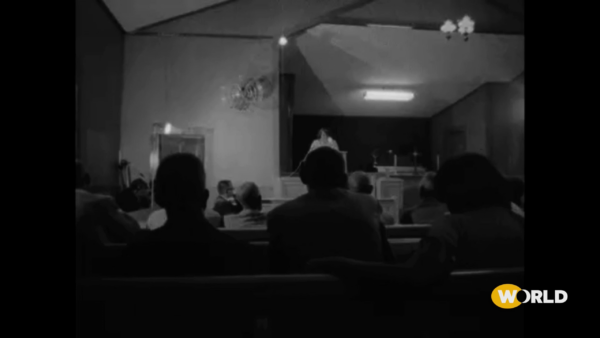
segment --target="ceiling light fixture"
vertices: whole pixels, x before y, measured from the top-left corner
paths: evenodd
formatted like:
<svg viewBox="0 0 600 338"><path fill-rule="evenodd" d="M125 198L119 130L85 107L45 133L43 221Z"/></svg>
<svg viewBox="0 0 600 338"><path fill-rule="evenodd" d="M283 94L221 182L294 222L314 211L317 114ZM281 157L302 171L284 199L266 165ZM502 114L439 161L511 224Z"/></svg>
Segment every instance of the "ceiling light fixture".
<svg viewBox="0 0 600 338"><path fill-rule="evenodd" d="M285 36L281 36L278 42L280 46L284 46L287 45L288 41L286 37Z"/></svg>
<svg viewBox="0 0 600 338"><path fill-rule="evenodd" d="M405 29L411 29L414 27L408 26L395 25L377 24L367 24L367 27L374 28L386 28Z"/></svg>
<svg viewBox="0 0 600 338"><path fill-rule="evenodd" d="M465 41L468 41L469 37L474 31L475 23L468 15L463 18L455 24L452 20L446 20L440 28L441 32L445 34L447 39L450 40L452 33L457 31L463 36Z"/></svg>
<svg viewBox="0 0 600 338"><path fill-rule="evenodd" d="M415 97L414 93L406 91L377 90L367 90L364 96L364 100L379 101L398 101L405 102L410 101Z"/></svg>

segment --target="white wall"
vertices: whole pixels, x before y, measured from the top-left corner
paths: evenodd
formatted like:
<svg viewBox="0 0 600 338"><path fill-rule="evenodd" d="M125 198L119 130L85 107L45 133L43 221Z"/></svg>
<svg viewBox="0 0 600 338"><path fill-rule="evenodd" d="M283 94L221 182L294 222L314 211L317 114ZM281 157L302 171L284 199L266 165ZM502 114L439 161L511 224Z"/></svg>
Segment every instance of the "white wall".
<svg viewBox="0 0 600 338"><path fill-rule="evenodd" d="M207 165L207 185L211 188L211 197L216 196L214 188L219 179L231 179L236 185L246 181L255 181L261 188L264 196L271 196L279 174L278 91L251 111L240 112L230 108L227 102L223 102L224 92L223 87L238 83L241 77L256 76L277 73L277 52L271 41L184 37L153 37L127 36L125 43L124 90L121 126L121 148L123 156L142 172L149 174L150 137L153 123L168 122L178 128L203 127L214 129L214 144L211 157L213 161Z"/></svg>

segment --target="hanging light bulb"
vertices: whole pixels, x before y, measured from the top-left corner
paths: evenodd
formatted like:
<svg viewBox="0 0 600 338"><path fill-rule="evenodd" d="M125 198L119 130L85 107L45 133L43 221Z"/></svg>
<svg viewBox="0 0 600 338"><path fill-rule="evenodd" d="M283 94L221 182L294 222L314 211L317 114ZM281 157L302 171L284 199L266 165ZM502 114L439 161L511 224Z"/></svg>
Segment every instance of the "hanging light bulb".
<svg viewBox="0 0 600 338"><path fill-rule="evenodd" d="M286 37L282 35L279 39L280 40L278 42L280 46L284 46L287 45L288 41Z"/></svg>

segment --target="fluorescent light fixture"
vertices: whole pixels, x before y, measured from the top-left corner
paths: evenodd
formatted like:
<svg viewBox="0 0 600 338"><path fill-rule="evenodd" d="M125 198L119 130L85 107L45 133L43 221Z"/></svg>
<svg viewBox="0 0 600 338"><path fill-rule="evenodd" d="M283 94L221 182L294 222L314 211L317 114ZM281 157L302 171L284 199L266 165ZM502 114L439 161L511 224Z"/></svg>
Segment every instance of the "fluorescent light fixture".
<svg viewBox="0 0 600 338"><path fill-rule="evenodd" d="M368 27L373 28L386 28L405 29L412 29L412 27L410 26L406 26L387 24L367 24Z"/></svg>
<svg viewBox="0 0 600 338"><path fill-rule="evenodd" d="M365 100L388 101L404 101L402 102L411 101L414 97L414 93L406 91L399 91L371 90L367 90L364 97Z"/></svg>

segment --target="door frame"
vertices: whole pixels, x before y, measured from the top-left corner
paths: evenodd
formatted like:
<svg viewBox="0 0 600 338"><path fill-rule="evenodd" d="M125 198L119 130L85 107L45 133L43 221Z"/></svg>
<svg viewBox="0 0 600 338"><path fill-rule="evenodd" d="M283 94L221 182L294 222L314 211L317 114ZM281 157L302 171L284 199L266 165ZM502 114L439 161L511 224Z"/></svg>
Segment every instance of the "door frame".
<svg viewBox="0 0 600 338"><path fill-rule="evenodd" d="M205 149L203 149L201 161L202 160L203 164L205 160L206 144L206 138L204 135L198 134L166 134L162 133L157 135L158 139L157 145L158 147L159 161L161 158L161 151L162 141L163 137L177 137L182 139L186 139L203 140L204 145L203 143Z"/></svg>
<svg viewBox="0 0 600 338"><path fill-rule="evenodd" d="M201 126L187 127L176 133L171 133L174 135L179 135L185 137L195 138L202 137L204 138L204 157L203 162L205 169L207 187L215 184L213 164L214 134L214 128ZM151 149L149 156L150 164L150 178L153 182L160 157L160 135L164 135L166 123L154 123L152 126L152 131L150 139ZM152 194L152 205L154 208L154 197Z"/></svg>

